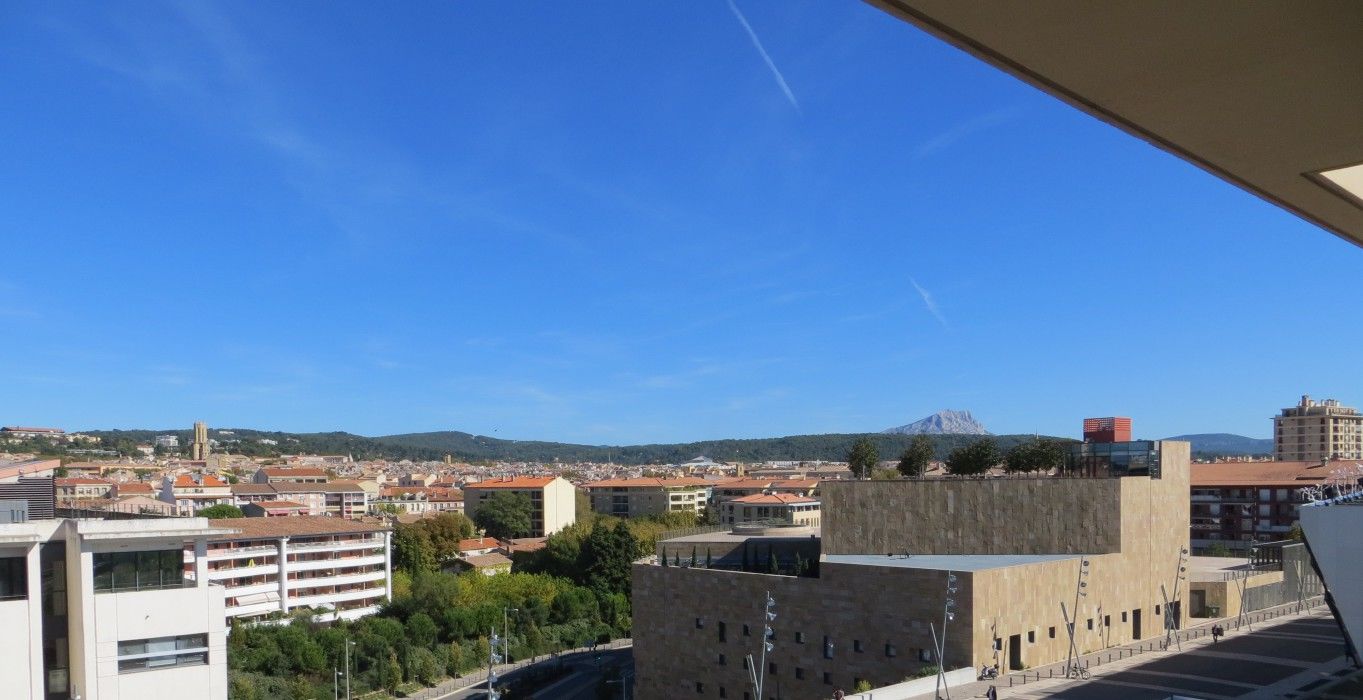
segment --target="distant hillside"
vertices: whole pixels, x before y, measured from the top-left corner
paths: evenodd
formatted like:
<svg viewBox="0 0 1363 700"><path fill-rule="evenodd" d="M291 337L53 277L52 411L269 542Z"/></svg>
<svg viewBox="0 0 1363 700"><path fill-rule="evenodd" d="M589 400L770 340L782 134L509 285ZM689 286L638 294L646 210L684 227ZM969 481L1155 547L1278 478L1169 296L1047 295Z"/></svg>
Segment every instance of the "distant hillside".
<svg viewBox="0 0 1363 700"><path fill-rule="evenodd" d="M944 434L957 435L987 435L991 434L983 424L974 419L969 411L957 411L948 409L941 411L909 424L884 430L883 434L913 435L920 434L940 435Z"/></svg>
<svg viewBox="0 0 1363 700"><path fill-rule="evenodd" d="M1214 456L1271 455L1274 449L1273 439L1257 439L1228 433L1212 433L1210 434L1193 434L1176 436L1164 439L1186 441L1191 442L1191 451L1195 454Z"/></svg>
<svg viewBox="0 0 1363 700"><path fill-rule="evenodd" d="M611 461L621 464L677 464L701 455L720 461L844 460L854 441L867 436L874 442L882 460L896 460L911 440L911 435L885 434L842 434L802 435L773 438L717 440L686 443L621 446L598 446L551 442L507 440L450 431L368 437L342 432L316 433L285 433L236 428L210 429L210 437L222 443L221 451L258 456L298 453L351 454L357 459L385 458L390 459L438 460L447 454L464 461L591 462ZM85 430L84 434L95 435L111 446L151 442L156 435L173 434L179 436L181 445L188 445L192 438L191 430ZM939 459L955 448L979 438L971 435L933 435L933 440ZM1032 435L1010 435L994 437L1003 451ZM261 444L260 438L276 441L276 445Z"/></svg>

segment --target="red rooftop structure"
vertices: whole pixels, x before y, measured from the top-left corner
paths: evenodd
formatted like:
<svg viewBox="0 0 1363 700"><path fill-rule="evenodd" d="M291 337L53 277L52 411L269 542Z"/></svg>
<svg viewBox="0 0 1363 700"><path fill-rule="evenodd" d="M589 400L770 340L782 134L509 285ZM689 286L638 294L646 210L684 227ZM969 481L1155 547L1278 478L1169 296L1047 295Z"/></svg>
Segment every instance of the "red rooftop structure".
<svg viewBox="0 0 1363 700"><path fill-rule="evenodd" d="M1088 443L1106 443L1131 442L1131 417L1106 417L1104 418L1086 418L1083 423L1083 442Z"/></svg>

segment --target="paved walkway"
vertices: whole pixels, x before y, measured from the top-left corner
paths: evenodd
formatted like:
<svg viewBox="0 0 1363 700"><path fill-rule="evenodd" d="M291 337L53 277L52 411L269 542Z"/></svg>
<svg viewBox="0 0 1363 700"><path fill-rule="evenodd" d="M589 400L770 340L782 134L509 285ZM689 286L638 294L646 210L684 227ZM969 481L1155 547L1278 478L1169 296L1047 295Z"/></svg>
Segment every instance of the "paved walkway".
<svg viewBox="0 0 1363 700"><path fill-rule="evenodd" d="M1214 700L1275 698L1330 677L1346 668L1341 637L1327 608L1316 599L1305 609L1294 603L1249 614L1247 624L1237 627L1235 618L1208 620L1198 626L1179 631L1177 643L1163 649L1164 637L1084 655L1079 660L1091 673L1090 681L1064 678L1064 662L1006 675L994 681L976 682L951 688L950 697L960 699L982 697L992 684L1001 698L1035 699L1056 697L1079 700L1086 698L1163 698L1181 694ZM1228 632L1218 644L1210 639L1211 624L1220 623ZM930 693L914 700L933 698Z"/></svg>

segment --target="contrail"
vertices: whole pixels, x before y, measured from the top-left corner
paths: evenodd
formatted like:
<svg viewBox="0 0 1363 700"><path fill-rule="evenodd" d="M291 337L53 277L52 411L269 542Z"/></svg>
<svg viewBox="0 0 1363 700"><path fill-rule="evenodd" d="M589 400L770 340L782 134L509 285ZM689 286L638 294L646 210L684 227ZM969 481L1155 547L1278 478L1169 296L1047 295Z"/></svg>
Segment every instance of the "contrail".
<svg viewBox="0 0 1363 700"><path fill-rule="evenodd" d="M935 301L930 292L917 283L916 280L910 277L910 282L922 299L922 300L929 311L944 327L948 327L946 320L940 312Z"/></svg>
<svg viewBox="0 0 1363 700"><path fill-rule="evenodd" d="M765 49L759 38L743 14L732 0L727 0L728 6L747 33L754 46L774 76L780 88L794 108L799 111L800 107L798 101L778 68Z"/></svg>

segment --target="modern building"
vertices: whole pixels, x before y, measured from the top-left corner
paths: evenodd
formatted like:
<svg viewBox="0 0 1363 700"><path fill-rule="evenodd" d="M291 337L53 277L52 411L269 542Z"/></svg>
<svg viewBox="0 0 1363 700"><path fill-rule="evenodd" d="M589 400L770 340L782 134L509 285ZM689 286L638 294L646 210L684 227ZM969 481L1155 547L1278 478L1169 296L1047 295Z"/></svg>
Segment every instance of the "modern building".
<svg viewBox="0 0 1363 700"><path fill-rule="evenodd" d="M198 461L207 459L210 452L210 446L206 424L201 421L194 423L190 459Z"/></svg>
<svg viewBox="0 0 1363 700"><path fill-rule="evenodd" d="M160 435L155 437L154 442L155 447L159 447L164 449L179 450L179 437L172 434L167 435Z"/></svg>
<svg viewBox="0 0 1363 700"><path fill-rule="evenodd" d="M733 525L752 523L779 523L802 527L819 527L821 518L820 501L814 498L785 493L762 493L731 499L721 504L720 524Z"/></svg>
<svg viewBox="0 0 1363 700"><path fill-rule="evenodd" d="M1304 394L1297 406L1282 409L1274 419L1274 458L1283 461L1323 461L1335 459L1363 459L1363 417L1356 408L1341 405L1337 400L1329 399L1317 402Z"/></svg>
<svg viewBox="0 0 1363 700"><path fill-rule="evenodd" d="M225 588L226 617L248 619L283 616L299 608L309 608L325 618L353 619L377 612L380 605L391 598L391 560L390 531L386 526L334 518L301 515L292 517L261 517L226 519L210 521L220 532L212 537L206 548L206 580Z"/></svg>
<svg viewBox="0 0 1363 700"><path fill-rule="evenodd" d="M1083 422L1083 442L1089 442L1114 443L1131 441L1132 423L1130 417L1107 417L1105 418L1086 418Z"/></svg>
<svg viewBox="0 0 1363 700"><path fill-rule="evenodd" d="M247 503L284 501L304 505L307 514L321 516L325 515L349 519L364 515L369 508L368 494L357 482L339 481L320 483L299 483L288 481L269 483L234 484L229 487L232 503L243 508Z"/></svg>
<svg viewBox="0 0 1363 700"><path fill-rule="evenodd" d="M1246 550L1254 541L1282 540L1300 518L1299 509L1304 501L1300 489L1323 484L1336 470L1353 468L1353 462L1296 462L1239 462L1192 464L1190 477L1191 501L1190 544L1195 554L1205 553L1209 548L1219 544L1233 550Z"/></svg>
<svg viewBox="0 0 1363 700"><path fill-rule="evenodd" d="M561 477L537 477L518 476L465 484L463 491L465 514L476 521L478 507L498 493L522 494L529 498L533 507L530 537L539 537L551 535L574 523L576 518L575 486Z"/></svg>
<svg viewBox="0 0 1363 700"><path fill-rule="evenodd" d="M1353 474L1335 478L1332 483L1321 488L1301 510L1301 521L1307 546L1326 589L1326 599L1344 636L1346 652L1356 667L1363 667L1363 655L1360 651L1363 640L1363 586L1358 585L1363 579L1363 503L1363 469L1357 469Z"/></svg>
<svg viewBox="0 0 1363 700"><path fill-rule="evenodd" d="M687 512L699 515L705 512L713 482L698 478L671 478L667 479L644 477L640 478L612 479L591 482L583 485L589 496L593 510L597 512L625 518L673 512Z"/></svg>
<svg viewBox="0 0 1363 700"><path fill-rule="evenodd" d="M262 467L254 473L252 481L257 484L292 483L325 483L329 481L329 476L325 470L317 467Z"/></svg>
<svg viewBox="0 0 1363 700"><path fill-rule="evenodd" d="M633 567L635 688L639 697L742 697L751 689L745 656L759 656L766 624L772 631L764 669L765 687L790 700L822 700L863 680L875 687L899 682L939 663L949 669L998 663L1003 671L1063 661L1070 647L1065 619L1075 620L1075 644L1082 653L1158 636L1184 623L1187 583L1180 571L1187 559L1189 444L1165 441L1124 450L1155 458L1157 463L1117 460L1085 462L1085 471L1052 476L823 482L820 486L823 509L822 537L728 536L737 541L726 550L704 551L711 544L662 542L659 557ZM941 626L947 598L953 601L954 618L946 632L945 660L935 657L932 625ZM776 601L774 622L763 618L767 593ZM691 560L680 567L661 564L669 556Z"/></svg>
<svg viewBox="0 0 1363 700"><path fill-rule="evenodd" d="M0 656L0 697L48 700L134 700L187 697L227 700L227 664L223 588L185 574L204 570L207 539L221 531L200 518L151 518L127 520L38 520L0 526L0 628L5 629L6 649Z"/></svg>

